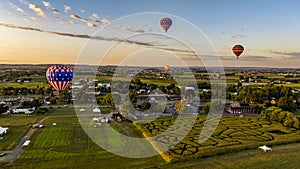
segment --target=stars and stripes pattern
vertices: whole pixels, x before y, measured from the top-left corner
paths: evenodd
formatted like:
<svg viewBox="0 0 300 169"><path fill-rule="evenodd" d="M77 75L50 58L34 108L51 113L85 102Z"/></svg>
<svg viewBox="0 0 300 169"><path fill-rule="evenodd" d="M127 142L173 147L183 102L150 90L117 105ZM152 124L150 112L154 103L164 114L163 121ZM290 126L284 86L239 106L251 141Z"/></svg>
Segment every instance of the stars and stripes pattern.
<svg viewBox="0 0 300 169"><path fill-rule="evenodd" d="M58 92L62 92L68 85L72 80L73 76L73 72L71 68L69 66L63 65L56 65L49 67L46 72L46 77L48 81Z"/></svg>
<svg viewBox="0 0 300 169"><path fill-rule="evenodd" d="M167 31L170 27L172 24L172 20L169 18L166 17L161 19L160 23L162 27L165 31L166 33Z"/></svg>

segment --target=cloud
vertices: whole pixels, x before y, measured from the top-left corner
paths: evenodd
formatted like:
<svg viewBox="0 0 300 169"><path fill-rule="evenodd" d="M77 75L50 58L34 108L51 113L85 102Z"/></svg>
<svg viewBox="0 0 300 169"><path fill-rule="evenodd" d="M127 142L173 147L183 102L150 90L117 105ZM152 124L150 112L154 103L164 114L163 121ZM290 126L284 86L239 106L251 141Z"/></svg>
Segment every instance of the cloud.
<svg viewBox="0 0 300 169"><path fill-rule="evenodd" d="M90 22L88 22L86 23L88 27L95 27L98 26Z"/></svg>
<svg viewBox="0 0 300 169"><path fill-rule="evenodd" d="M29 4L26 0L19 0L20 3L26 6L30 5Z"/></svg>
<svg viewBox="0 0 300 169"><path fill-rule="evenodd" d="M48 33L51 34L61 36L74 38L89 39L97 40L110 41L121 42L129 44L133 44L142 46L147 47L164 50L175 52L182 52L188 54L194 54L193 51L189 50L172 48L164 47L160 45L160 46L150 42L144 42L133 40L127 40L121 39L114 37L115 38L110 38L99 36L94 36L79 34L66 33L44 30L36 28L20 26L17 26L9 24L0 23L1 28L2 27L18 29L31 31Z"/></svg>
<svg viewBox="0 0 300 169"><path fill-rule="evenodd" d="M71 18L83 21L84 22L86 22L89 21L85 18L83 18L73 13L69 15Z"/></svg>
<svg viewBox="0 0 300 169"><path fill-rule="evenodd" d="M71 11L71 7L67 5L64 5L64 11L66 12Z"/></svg>
<svg viewBox="0 0 300 169"><path fill-rule="evenodd" d="M88 18L90 18L96 20L96 19L101 18L95 13L93 14Z"/></svg>
<svg viewBox="0 0 300 169"><path fill-rule="evenodd" d="M34 17L28 17L32 20L37 21L38 19Z"/></svg>
<svg viewBox="0 0 300 169"><path fill-rule="evenodd" d="M94 22L98 24L102 24L102 21L100 20L94 20Z"/></svg>
<svg viewBox="0 0 300 169"><path fill-rule="evenodd" d="M50 8L51 6L50 2L42 1L41 1L45 7Z"/></svg>
<svg viewBox="0 0 300 169"><path fill-rule="evenodd" d="M200 55L199 57L204 60L214 60L231 61L235 61L236 59L236 57L234 56L222 56L206 55ZM252 55L253 56L248 55L250 56L244 56L239 58L239 61L248 61L257 62L268 61L266 60L271 59L271 57L263 56L258 56ZM199 58L194 56L196 54L191 51L190 52L190 57L189 55L185 55L188 56L184 59L189 60L199 60Z"/></svg>
<svg viewBox="0 0 300 169"><path fill-rule="evenodd" d="M87 11L84 9L80 9L81 14L82 13L85 13Z"/></svg>
<svg viewBox="0 0 300 169"><path fill-rule="evenodd" d="M139 27L135 28L127 26L126 26L124 27L123 28L123 29L128 31L133 32L141 33L146 32L141 28Z"/></svg>
<svg viewBox="0 0 300 169"><path fill-rule="evenodd" d="M109 24L111 22L107 19L103 19L100 21L104 24Z"/></svg>
<svg viewBox="0 0 300 169"><path fill-rule="evenodd" d="M54 8L51 9L54 14L59 14L60 13L59 10L58 10Z"/></svg>
<svg viewBox="0 0 300 169"><path fill-rule="evenodd" d="M10 2L9 4L12 9L14 9L19 12L24 13L24 10L22 9L16 5Z"/></svg>
<svg viewBox="0 0 300 169"><path fill-rule="evenodd" d="M94 36L78 34L66 33L43 30L38 28L27 27L23 26L17 26L9 24L0 23L1 28L2 27L18 29L32 31L38 32L42 32L51 34L56 35L68 37L78 38L89 39L99 40L110 41L124 42L125 43L141 45L146 46L154 46L154 45L149 43L136 41L128 40L124 40L116 38L107 38L100 36Z"/></svg>
<svg viewBox="0 0 300 169"><path fill-rule="evenodd" d="M293 58L300 57L300 52L286 52L272 51L268 51L273 54L285 56L289 58Z"/></svg>
<svg viewBox="0 0 300 169"><path fill-rule="evenodd" d="M47 17L45 13L41 8L36 5L32 4L29 4L28 7L34 11L40 16L46 18Z"/></svg>
<svg viewBox="0 0 300 169"><path fill-rule="evenodd" d="M71 24L75 24L77 23L71 20L67 21Z"/></svg>
<svg viewBox="0 0 300 169"><path fill-rule="evenodd" d="M239 39L244 38L244 35L238 33L238 34L233 35L232 37L233 39L237 38L241 38Z"/></svg>

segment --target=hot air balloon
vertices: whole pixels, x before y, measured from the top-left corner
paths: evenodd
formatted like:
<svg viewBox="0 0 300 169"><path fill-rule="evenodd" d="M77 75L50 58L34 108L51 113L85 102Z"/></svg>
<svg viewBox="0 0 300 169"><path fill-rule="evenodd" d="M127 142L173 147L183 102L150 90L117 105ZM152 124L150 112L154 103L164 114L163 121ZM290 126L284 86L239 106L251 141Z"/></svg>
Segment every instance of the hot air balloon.
<svg viewBox="0 0 300 169"><path fill-rule="evenodd" d="M165 31L166 33L167 31L171 26L172 24L172 20L170 18L166 17L164 19L163 17L160 21L160 24Z"/></svg>
<svg viewBox="0 0 300 169"><path fill-rule="evenodd" d="M71 68L69 66L63 65L54 65L50 67L49 67L46 72L46 77L49 83L60 93L65 89L72 80L73 76L73 72Z"/></svg>
<svg viewBox="0 0 300 169"><path fill-rule="evenodd" d="M170 66L166 65L165 67L164 65L164 70L167 71L171 70L170 69Z"/></svg>
<svg viewBox="0 0 300 169"><path fill-rule="evenodd" d="M244 51L244 47L241 45L235 45L232 49L232 50L236 56L238 60L239 57L243 52Z"/></svg>
<svg viewBox="0 0 300 169"><path fill-rule="evenodd" d="M218 80L219 79L221 78L221 74L220 73L216 73L215 76Z"/></svg>

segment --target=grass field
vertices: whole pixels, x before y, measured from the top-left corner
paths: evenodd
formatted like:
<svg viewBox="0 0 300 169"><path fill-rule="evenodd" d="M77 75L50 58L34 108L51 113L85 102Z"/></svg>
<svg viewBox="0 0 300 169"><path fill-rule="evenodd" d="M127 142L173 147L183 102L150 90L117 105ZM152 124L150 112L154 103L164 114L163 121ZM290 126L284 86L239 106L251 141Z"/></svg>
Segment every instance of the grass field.
<svg viewBox="0 0 300 169"><path fill-rule="evenodd" d="M46 116L51 116L43 122L44 128L38 130L31 139L30 145L24 148L24 152L14 164L8 168L113 168L159 168L200 168L236 168L281 168L287 166L290 168L297 168L300 164L299 160L300 145L296 144L284 145L288 143L300 142L300 131L295 129L285 127L278 123L265 121L264 119L242 117L223 117L219 125L211 137L204 144L199 144L199 134L206 119L205 115L199 115L193 128L185 138L168 152L173 158L171 164L166 164L164 160L159 156L155 156L150 158L136 159L121 157L110 153L104 150L93 142L84 132L76 116L73 108L61 108L59 109L53 109L44 115L36 116L27 116L21 115L11 116L0 116L0 125L5 126L9 121L10 125L10 131L4 138L0 144L0 148L12 147L12 143L18 141L20 136L24 135L29 128L29 125ZM138 124L142 130L152 136L156 135L162 132L174 123L174 119L167 117L162 117L152 122L144 124ZM140 132L137 131L132 124L124 123L112 124L112 127L121 133L130 133L130 136L140 136ZM272 147L273 151L269 153L265 153L257 149L257 147L265 144ZM51 126L55 122L58 126ZM167 141L172 138L163 138ZM0 167L4 165L4 163L0 163Z"/></svg>
<svg viewBox="0 0 300 169"><path fill-rule="evenodd" d="M37 88L37 86L47 87L50 85L48 84L47 84L39 82L32 82L24 83L12 82L7 84L6 84L3 86L1 87L6 88L10 87L17 88L23 88L23 87L31 89Z"/></svg>
<svg viewBox="0 0 300 169"><path fill-rule="evenodd" d="M199 144L199 135L206 117L203 115L198 117L193 128L185 138L178 144L169 150L168 154L171 156L173 162L184 159L200 158L223 154L242 151L249 149L254 149L263 144L270 145L285 144L287 143L300 142L300 130L285 127L281 124L276 122L269 122L263 119L253 118L227 117L223 117L213 135L202 144ZM138 124L142 132L147 132L149 136L154 136L165 131L174 121L174 119L160 119L153 122L144 124ZM168 139L177 139L175 138L165 138L158 140L162 138L157 137L158 141L171 141Z"/></svg>
<svg viewBox="0 0 300 169"><path fill-rule="evenodd" d="M261 151L257 149L253 150L249 150L240 152L206 158L194 159L183 162L166 165L161 167L165 169L180 169L184 168L195 169L201 168L206 169L219 169L223 168L232 169L239 169L243 168L252 169L280 169L285 168L294 169L299 168L300 164L299 158L300 154L300 143L296 144L284 145L272 147L273 151L266 153Z"/></svg>
<svg viewBox="0 0 300 169"><path fill-rule="evenodd" d="M24 115L1 115L0 118L0 126L4 127L8 125L9 130L7 134L2 137L4 138L0 140L0 151L12 150L21 137L23 137L29 129L31 124L34 124L38 119L38 117L36 116Z"/></svg>
<svg viewBox="0 0 300 169"><path fill-rule="evenodd" d="M145 168L164 164L164 161L158 156L142 159L136 159L121 157L110 153L104 150L97 145L86 135L76 117L58 117L46 119L43 123L46 128L39 129L35 135L31 138L31 142L29 146L25 148L23 153L15 163L8 168L49 168L123 168ZM65 115L75 115L74 109L56 109L46 114L50 116ZM121 132L122 132L120 127L114 126ZM52 126L53 122L57 123L57 126Z"/></svg>

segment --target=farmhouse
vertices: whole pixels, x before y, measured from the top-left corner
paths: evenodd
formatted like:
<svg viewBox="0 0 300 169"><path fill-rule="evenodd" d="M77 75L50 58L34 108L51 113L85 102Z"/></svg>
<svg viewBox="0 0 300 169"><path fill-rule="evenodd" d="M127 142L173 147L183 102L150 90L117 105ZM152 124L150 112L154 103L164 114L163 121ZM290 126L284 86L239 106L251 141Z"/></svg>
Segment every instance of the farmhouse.
<svg viewBox="0 0 300 169"><path fill-rule="evenodd" d="M235 103L231 104L228 106L226 106L225 110L230 113L233 114L248 113L252 113L254 112L251 108L249 104L242 104L238 103L234 104Z"/></svg>
<svg viewBox="0 0 300 169"><path fill-rule="evenodd" d="M7 133L8 128L6 128L0 127L0 133L1 137L2 135Z"/></svg>

